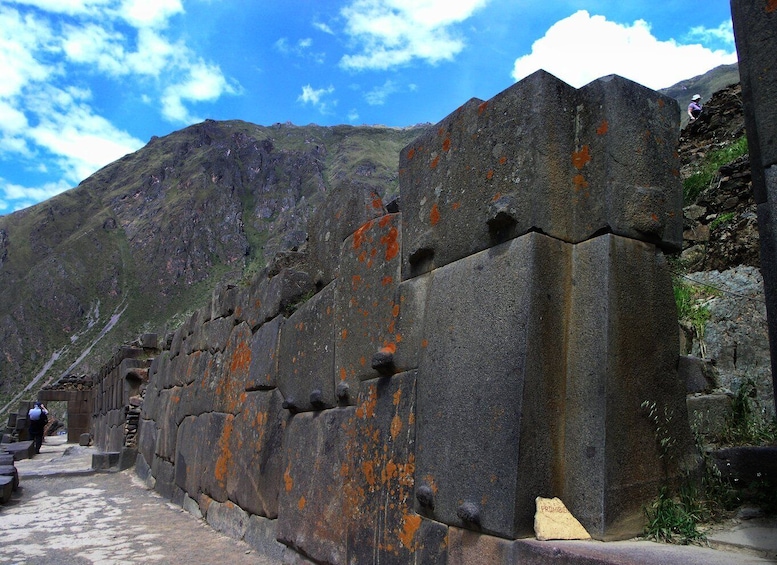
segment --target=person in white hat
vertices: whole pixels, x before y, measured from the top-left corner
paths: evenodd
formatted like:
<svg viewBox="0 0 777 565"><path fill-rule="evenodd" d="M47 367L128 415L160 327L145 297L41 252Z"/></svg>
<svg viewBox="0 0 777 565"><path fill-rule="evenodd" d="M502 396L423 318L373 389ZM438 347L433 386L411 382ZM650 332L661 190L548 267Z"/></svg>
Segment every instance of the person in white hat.
<svg viewBox="0 0 777 565"><path fill-rule="evenodd" d="M695 121L702 112L701 97L699 94L695 94L692 98L691 102L688 107L687 111L691 121Z"/></svg>

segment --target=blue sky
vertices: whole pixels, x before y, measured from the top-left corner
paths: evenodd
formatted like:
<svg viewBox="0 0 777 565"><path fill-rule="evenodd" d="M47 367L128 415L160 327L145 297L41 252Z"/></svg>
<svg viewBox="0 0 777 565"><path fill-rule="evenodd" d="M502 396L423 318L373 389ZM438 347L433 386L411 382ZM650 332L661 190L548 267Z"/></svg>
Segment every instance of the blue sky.
<svg viewBox="0 0 777 565"><path fill-rule="evenodd" d="M473 96L486 100L541 67L576 87L613 72L658 90L736 60L728 0L682 1L666 0L566 0L546 2L511 0L0 0L0 216L34 204L72 187L104 165L142 147L153 136L162 136L207 118L219 120L239 119L263 125L287 121L298 125L375 124L402 126L439 121Z"/></svg>

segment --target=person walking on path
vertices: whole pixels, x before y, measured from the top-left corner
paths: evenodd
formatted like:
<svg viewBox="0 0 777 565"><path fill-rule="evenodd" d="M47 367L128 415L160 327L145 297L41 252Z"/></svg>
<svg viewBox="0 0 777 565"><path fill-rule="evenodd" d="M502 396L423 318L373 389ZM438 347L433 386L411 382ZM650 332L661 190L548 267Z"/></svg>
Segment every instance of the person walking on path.
<svg viewBox="0 0 777 565"><path fill-rule="evenodd" d="M41 446L42 446L45 428L48 422L48 412L44 405L39 401L36 401L33 407L28 411L28 419L29 433L34 443L35 454L40 453Z"/></svg>

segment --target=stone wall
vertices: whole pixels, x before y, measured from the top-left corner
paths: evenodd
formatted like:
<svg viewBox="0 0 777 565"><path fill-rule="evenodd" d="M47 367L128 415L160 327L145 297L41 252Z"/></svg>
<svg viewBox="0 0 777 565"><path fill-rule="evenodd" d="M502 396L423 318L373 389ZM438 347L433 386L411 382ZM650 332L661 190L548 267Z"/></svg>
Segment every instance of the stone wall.
<svg viewBox="0 0 777 565"><path fill-rule="evenodd" d="M678 456L659 450L659 439L674 440L678 449L688 444L684 386L677 375L679 344L671 282L662 252L680 249L682 221L677 153L679 110L675 101L617 76L605 77L577 90L541 70L486 102L472 99L407 147L400 154L401 212L387 213L379 198L348 185L336 188L310 224L307 253L290 256L245 287L224 286L178 330L150 366L139 428L137 471L160 492L223 531L296 563L472 563L474 552L507 563L535 550L511 540L532 535L535 497L560 497L595 539L625 538L641 532L644 504L654 497L661 482L677 473ZM675 438L659 438L643 404L654 402Z"/></svg>

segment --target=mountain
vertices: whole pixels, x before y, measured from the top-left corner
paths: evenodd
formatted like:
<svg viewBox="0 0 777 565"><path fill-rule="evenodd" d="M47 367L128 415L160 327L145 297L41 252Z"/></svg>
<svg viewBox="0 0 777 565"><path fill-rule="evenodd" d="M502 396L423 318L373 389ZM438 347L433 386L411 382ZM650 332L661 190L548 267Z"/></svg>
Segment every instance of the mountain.
<svg viewBox="0 0 777 565"><path fill-rule="evenodd" d="M704 102L709 101L713 94L727 87L740 82L738 67L738 63L728 65L722 65L711 70L704 74L684 80L670 87L660 90L660 92L677 100L681 109L681 127L685 127L689 120L686 109L694 94L699 94Z"/></svg>
<svg viewBox="0 0 777 565"><path fill-rule="evenodd" d="M208 301L216 283L247 281L279 253L305 246L308 217L327 192L346 182L357 189L376 192L386 202L398 193L398 151L422 133L426 125L405 128L329 126L279 124L267 128L239 121L207 121L150 141L145 147L101 169L77 187L40 204L0 218L0 416L27 386L26 397L32 397L40 386L65 374L95 372L119 346L145 332L167 333ZM707 102L714 92L738 82L738 69L734 64L679 83L663 92L678 99L683 113L691 93L700 93ZM680 151L684 176L692 176L708 152L732 140L732 132L715 141L716 122L706 119L722 113L706 103L705 117L690 126L711 128L713 142L702 136ZM715 247L708 241L702 245L705 258L701 267L714 265ZM698 222L708 229L714 209ZM701 242L693 242L685 252L698 254ZM727 225L719 220L711 231L718 234ZM741 138L741 122L731 130Z"/></svg>
<svg viewBox="0 0 777 565"><path fill-rule="evenodd" d="M388 199L398 192L398 152L424 130L422 126L406 128L294 126L286 123L263 127L239 121L207 121L160 138L154 138L143 148L103 168L75 188L35 206L0 218L0 410L34 379L31 395L45 382L69 372L85 373L96 370L119 345L145 332L163 333L207 302L217 281L248 279L278 253L304 245L308 217L329 190L345 182Z"/></svg>

